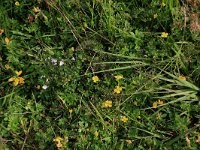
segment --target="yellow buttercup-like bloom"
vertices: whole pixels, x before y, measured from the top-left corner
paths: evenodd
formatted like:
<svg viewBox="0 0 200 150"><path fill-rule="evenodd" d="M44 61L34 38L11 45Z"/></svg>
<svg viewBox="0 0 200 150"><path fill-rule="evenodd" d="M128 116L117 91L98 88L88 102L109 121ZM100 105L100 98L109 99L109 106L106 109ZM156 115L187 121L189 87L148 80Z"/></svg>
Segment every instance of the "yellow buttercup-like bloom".
<svg viewBox="0 0 200 150"><path fill-rule="evenodd" d="M180 75L179 78L179 80L185 81L186 79L186 77L182 75Z"/></svg>
<svg viewBox="0 0 200 150"><path fill-rule="evenodd" d="M127 123L128 119L126 116L122 116L121 119L122 122Z"/></svg>
<svg viewBox="0 0 200 150"><path fill-rule="evenodd" d="M61 142L63 139L59 136L55 137L53 140L56 144L57 147L60 148L63 146Z"/></svg>
<svg viewBox="0 0 200 150"><path fill-rule="evenodd" d="M15 71L16 75L19 76L22 74L22 71Z"/></svg>
<svg viewBox="0 0 200 150"><path fill-rule="evenodd" d="M24 84L24 78L23 77L19 77L18 80L19 80L19 84Z"/></svg>
<svg viewBox="0 0 200 150"><path fill-rule="evenodd" d="M114 90L114 94L115 93L119 94L122 90L122 87L118 86L116 86Z"/></svg>
<svg viewBox="0 0 200 150"><path fill-rule="evenodd" d="M7 45L11 42L10 38L6 37L5 40L5 42Z"/></svg>
<svg viewBox="0 0 200 150"><path fill-rule="evenodd" d="M106 100L108 101L103 102L102 105L102 106L106 108L111 107L112 107L112 101Z"/></svg>
<svg viewBox="0 0 200 150"><path fill-rule="evenodd" d="M15 4L17 6L19 6L20 5L18 1L16 1Z"/></svg>
<svg viewBox="0 0 200 150"><path fill-rule="evenodd" d="M33 12L38 13L42 10L38 7L34 7L32 10Z"/></svg>
<svg viewBox="0 0 200 150"><path fill-rule="evenodd" d="M73 111L73 109L69 109L69 110L70 115Z"/></svg>
<svg viewBox="0 0 200 150"><path fill-rule="evenodd" d="M12 82L16 79L14 77L10 77L12 78L9 78L8 82Z"/></svg>
<svg viewBox="0 0 200 150"><path fill-rule="evenodd" d="M116 80L119 80L123 78L123 75L118 75L114 76Z"/></svg>
<svg viewBox="0 0 200 150"><path fill-rule="evenodd" d="M22 73L22 71L17 71L15 72L18 77L15 76L16 77L12 77L7 81L9 82L13 82L14 86L17 86L19 84L24 84L24 80L26 80L22 77L19 77Z"/></svg>
<svg viewBox="0 0 200 150"><path fill-rule="evenodd" d="M59 142L55 145L59 148L61 148L63 146L62 143Z"/></svg>
<svg viewBox="0 0 200 150"><path fill-rule="evenodd" d="M4 32L4 29L0 29L0 34L1 36Z"/></svg>
<svg viewBox="0 0 200 150"><path fill-rule="evenodd" d="M158 99L157 103L158 105L162 105L164 102L162 100Z"/></svg>
<svg viewBox="0 0 200 150"><path fill-rule="evenodd" d="M163 38L167 38L168 37L168 33L164 32L162 32L161 37Z"/></svg>
<svg viewBox="0 0 200 150"><path fill-rule="evenodd" d="M133 142L133 140L126 140L127 144L132 144Z"/></svg>
<svg viewBox="0 0 200 150"><path fill-rule="evenodd" d="M54 138L53 141L55 142L59 142L63 140L60 136L58 136Z"/></svg>
<svg viewBox="0 0 200 150"><path fill-rule="evenodd" d="M94 134L96 138L97 137L99 136L99 132L97 131L96 130Z"/></svg>
<svg viewBox="0 0 200 150"><path fill-rule="evenodd" d="M92 79L94 83L96 83L100 81L99 77L97 76L93 76Z"/></svg>
<svg viewBox="0 0 200 150"><path fill-rule="evenodd" d="M157 102L154 102L152 108L157 108Z"/></svg>
<svg viewBox="0 0 200 150"><path fill-rule="evenodd" d="M14 81L14 86L17 86L19 83L19 79L17 77Z"/></svg>

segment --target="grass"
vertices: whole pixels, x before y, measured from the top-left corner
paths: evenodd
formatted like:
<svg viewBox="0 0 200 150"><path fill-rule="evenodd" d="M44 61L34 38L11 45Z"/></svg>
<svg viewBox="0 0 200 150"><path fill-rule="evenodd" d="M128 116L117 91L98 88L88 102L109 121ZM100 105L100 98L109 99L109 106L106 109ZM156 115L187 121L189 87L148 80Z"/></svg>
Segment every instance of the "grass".
<svg viewBox="0 0 200 150"><path fill-rule="evenodd" d="M200 47L198 14L199 10L199 1L165 0L144 1L113 0L70 0L66 1L62 0L29 0L11 1L1 0L0 5L0 37L1 41L0 50L0 150L20 150L57 149L64 150L71 149L75 150L82 149L101 150L108 149L147 149L151 150L162 149L166 150L179 149L187 149L198 150L200 145L200 118L199 114L200 82Z"/></svg>

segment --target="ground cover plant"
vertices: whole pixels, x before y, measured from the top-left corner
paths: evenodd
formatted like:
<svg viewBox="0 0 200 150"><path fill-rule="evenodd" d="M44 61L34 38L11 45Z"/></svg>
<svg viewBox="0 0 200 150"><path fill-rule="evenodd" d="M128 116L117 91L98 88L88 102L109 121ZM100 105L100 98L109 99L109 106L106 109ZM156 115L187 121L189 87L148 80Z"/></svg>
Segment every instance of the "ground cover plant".
<svg viewBox="0 0 200 150"><path fill-rule="evenodd" d="M65 150L69 149L78 150L86 149L97 150L111 149L130 150L135 149L141 150L145 149L154 150L160 149L169 150L177 149L194 150L200 149L200 45L199 0L66 0L0 0L0 7L0 138L0 150L52 150L56 149Z"/></svg>

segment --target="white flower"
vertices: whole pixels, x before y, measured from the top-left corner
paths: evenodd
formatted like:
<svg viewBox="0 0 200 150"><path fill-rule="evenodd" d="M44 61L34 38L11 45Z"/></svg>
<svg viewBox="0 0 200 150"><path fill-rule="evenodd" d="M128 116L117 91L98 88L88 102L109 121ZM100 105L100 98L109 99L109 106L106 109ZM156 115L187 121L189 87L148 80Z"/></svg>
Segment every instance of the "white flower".
<svg viewBox="0 0 200 150"><path fill-rule="evenodd" d="M59 67L60 66L64 65L64 61L60 61L59 63Z"/></svg>
<svg viewBox="0 0 200 150"><path fill-rule="evenodd" d="M57 65L57 59L53 58L51 58L51 62L55 65Z"/></svg>
<svg viewBox="0 0 200 150"><path fill-rule="evenodd" d="M75 58L73 56L71 60L75 61Z"/></svg>
<svg viewBox="0 0 200 150"><path fill-rule="evenodd" d="M43 85L42 88L46 90L48 87L47 85Z"/></svg>

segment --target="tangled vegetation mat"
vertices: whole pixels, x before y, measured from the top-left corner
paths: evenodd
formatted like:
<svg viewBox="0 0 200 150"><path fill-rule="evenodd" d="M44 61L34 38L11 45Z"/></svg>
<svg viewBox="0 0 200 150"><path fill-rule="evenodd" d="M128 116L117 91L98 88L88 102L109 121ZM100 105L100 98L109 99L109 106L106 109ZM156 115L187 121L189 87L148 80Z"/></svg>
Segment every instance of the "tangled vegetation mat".
<svg viewBox="0 0 200 150"><path fill-rule="evenodd" d="M200 12L200 0L194 0L17 0L0 0L0 133L0 150L109 150L196 150L200 149L200 22L199 18Z"/></svg>

